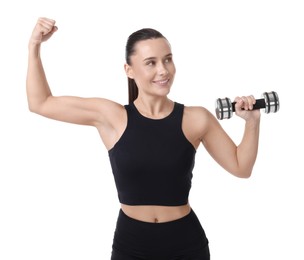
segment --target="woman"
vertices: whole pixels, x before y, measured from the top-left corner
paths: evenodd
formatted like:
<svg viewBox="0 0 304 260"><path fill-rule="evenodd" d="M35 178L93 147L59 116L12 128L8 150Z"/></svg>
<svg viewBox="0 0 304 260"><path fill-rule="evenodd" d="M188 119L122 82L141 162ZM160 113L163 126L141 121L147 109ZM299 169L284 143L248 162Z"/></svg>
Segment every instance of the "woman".
<svg viewBox="0 0 304 260"><path fill-rule="evenodd" d="M210 259L208 240L203 229L188 200L196 151L201 144L226 171L240 178L248 178L251 174L257 155L259 134L260 110L251 111L256 99L252 96L236 97L235 113L245 120L244 137L238 146L233 142L220 125L217 119L206 108L186 106L168 98L175 74L175 67L169 42L160 32L147 28L135 32L129 36L126 47L126 59L125 70L129 83L129 105L124 105L102 98L85 98L66 96L56 97L52 95L44 71L40 55L40 45L50 38L58 29L55 25L55 21L47 18L39 18L30 38L27 80L27 97L30 111L55 120L96 127L108 152L121 205L113 241L112 260L145 259L176 259L201 260Z"/></svg>

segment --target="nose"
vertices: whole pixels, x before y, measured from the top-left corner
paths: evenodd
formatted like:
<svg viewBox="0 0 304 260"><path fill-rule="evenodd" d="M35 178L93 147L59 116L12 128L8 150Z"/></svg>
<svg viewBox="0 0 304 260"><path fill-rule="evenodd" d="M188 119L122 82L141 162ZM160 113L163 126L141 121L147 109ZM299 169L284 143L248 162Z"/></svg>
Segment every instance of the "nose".
<svg viewBox="0 0 304 260"><path fill-rule="evenodd" d="M158 74L164 76L162 75L166 75L168 74L168 70L166 66L166 64L165 64L161 62L160 62L157 68L157 70Z"/></svg>

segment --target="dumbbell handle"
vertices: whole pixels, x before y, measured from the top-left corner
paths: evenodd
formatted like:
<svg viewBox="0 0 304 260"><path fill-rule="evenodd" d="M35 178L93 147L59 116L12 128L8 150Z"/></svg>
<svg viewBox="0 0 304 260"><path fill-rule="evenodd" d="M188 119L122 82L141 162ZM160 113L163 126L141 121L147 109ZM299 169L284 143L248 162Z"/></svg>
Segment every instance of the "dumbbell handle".
<svg viewBox="0 0 304 260"><path fill-rule="evenodd" d="M256 99L256 102L253 106L253 110L258 109L262 109L266 107L265 99ZM232 111L235 112L235 106L236 102L232 102Z"/></svg>

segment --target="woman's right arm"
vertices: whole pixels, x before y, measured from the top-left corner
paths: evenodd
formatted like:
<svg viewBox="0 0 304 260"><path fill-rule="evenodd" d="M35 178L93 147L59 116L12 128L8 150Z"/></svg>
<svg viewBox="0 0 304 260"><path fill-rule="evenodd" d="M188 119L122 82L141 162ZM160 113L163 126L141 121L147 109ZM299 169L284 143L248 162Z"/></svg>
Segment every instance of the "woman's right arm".
<svg viewBox="0 0 304 260"><path fill-rule="evenodd" d="M57 120L76 124L97 126L102 128L104 124L107 127L114 128L123 115L124 107L119 104L106 99L98 98L86 98L67 96L54 97L49 87L40 56L40 52L41 44L46 41L57 31L57 27L55 25L55 21L47 18L39 18L30 38L29 45L28 67L26 85L27 95L29 110L40 115Z"/></svg>

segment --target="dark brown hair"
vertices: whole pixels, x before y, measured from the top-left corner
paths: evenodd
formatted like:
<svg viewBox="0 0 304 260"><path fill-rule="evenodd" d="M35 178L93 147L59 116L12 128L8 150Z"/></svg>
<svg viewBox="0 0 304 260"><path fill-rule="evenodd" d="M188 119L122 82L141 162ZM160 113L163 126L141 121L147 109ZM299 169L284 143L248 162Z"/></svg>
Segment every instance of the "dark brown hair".
<svg viewBox="0 0 304 260"><path fill-rule="evenodd" d="M165 38L160 32L154 29L148 28L143 28L131 34L128 38L125 51L125 55L126 63L130 65L131 65L131 61L130 58L135 52L135 45L140 41L146 40L150 39ZM134 80L135 79L128 78L128 84L129 100L129 104L134 102L134 101L138 96L138 88Z"/></svg>

